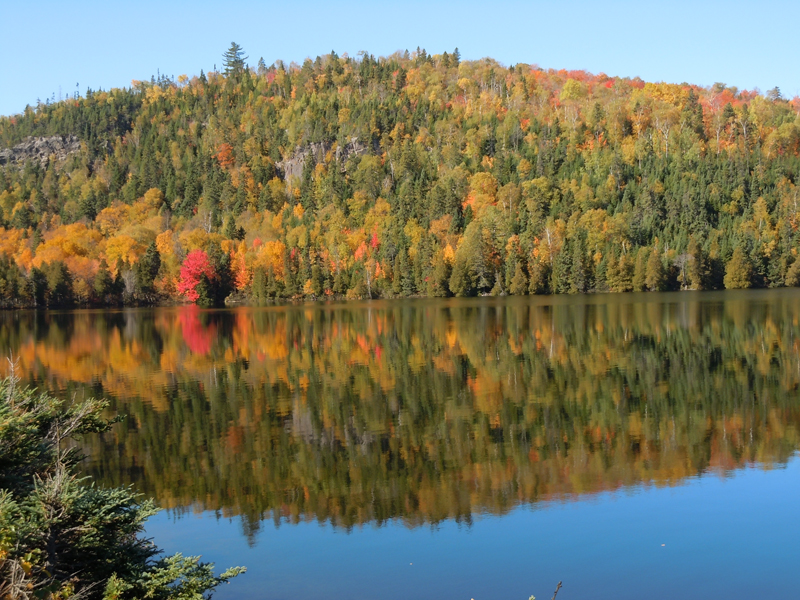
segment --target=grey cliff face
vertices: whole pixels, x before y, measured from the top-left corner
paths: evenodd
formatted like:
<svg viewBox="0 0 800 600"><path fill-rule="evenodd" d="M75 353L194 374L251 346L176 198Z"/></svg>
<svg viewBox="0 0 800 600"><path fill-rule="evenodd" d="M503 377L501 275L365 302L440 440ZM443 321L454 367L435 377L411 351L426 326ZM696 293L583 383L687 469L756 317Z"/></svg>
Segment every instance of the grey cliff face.
<svg viewBox="0 0 800 600"><path fill-rule="evenodd" d="M30 160L37 161L44 166L53 155L57 161L63 160L69 155L80 150L80 142L76 135L69 135L65 136L29 137L19 144L11 148L0 150L0 165L22 164Z"/></svg>
<svg viewBox="0 0 800 600"><path fill-rule="evenodd" d="M298 148L292 155L275 164L282 172L286 181L290 181L293 178L301 179L306 159L310 157L317 163L322 162L326 154L331 148L331 144L317 143L313 143L303 148ZM337 146L335 152L335 160L345 162L351 155L360 155L366 152L368 148L356 138L351 138L349 142L344 146Z"/></svg>

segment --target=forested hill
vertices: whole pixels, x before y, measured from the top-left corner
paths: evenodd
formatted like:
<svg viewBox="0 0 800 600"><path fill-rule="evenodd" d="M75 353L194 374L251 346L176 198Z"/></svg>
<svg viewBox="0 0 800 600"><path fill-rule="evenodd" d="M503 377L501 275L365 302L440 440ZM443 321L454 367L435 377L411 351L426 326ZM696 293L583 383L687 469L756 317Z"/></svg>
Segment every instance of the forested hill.
<svg viewBox="0 0 800 600"><path fill-rule="evenodd" d="M230 295L262 302L272 297L294 298L557 293L798 285L800 264L797 259L800 158L800 99L785 100L776 88L765 95L716 84L709 88L659 83L519 64L507 67L490 59L460 61L458 52L429 55L424 50L382 58L327 55L298 64L247 67L242 49L235 45L225 54L225 72L157 79L33 108L0 120L0 294L5 305L57 305L185 299L211 305ZM62 150L50 156L24 154L35 145L55 143Z"/></svg>

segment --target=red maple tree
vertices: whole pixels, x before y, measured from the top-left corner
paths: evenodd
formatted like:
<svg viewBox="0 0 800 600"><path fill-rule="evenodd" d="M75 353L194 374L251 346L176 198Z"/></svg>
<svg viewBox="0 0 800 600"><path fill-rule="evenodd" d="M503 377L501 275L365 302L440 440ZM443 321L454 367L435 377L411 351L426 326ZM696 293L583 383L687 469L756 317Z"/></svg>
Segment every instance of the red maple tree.
<svg viewBox="0 0 800 600"><path fill-rule="evenodd" d="M179 281L177 286L178 292L182 294L190 301L195 302L199 299L199 293L196 289L204 274L209 280L214 278L214 270L205 251L197 249L190 252L186 257L181 268Z"/></svg>

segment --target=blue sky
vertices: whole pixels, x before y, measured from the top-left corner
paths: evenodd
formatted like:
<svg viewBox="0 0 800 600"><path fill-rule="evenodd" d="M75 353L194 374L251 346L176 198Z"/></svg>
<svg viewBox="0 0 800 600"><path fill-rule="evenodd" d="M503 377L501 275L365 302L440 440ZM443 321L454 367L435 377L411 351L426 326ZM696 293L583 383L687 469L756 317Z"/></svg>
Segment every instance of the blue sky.
<svg viewBox="0 0 800 600"><path fill-rule="evenodd" d="M434 54L458 47L466 60L490 56L505 64L534 63L546 68L582 69L622 76L639 76L646 80L709 85L719 81L744 89L780 87L785 97L800 94L799 44L795 33L800 17L800 2L683 1L659 2L606 1L514 2L500 0L481 2L349 2L345 0L264 2L216 1L62 2L45 0L34 5L15 0L0 3L0 114L14 114L40 99L73 93L78 82L81 90L128 86L132 79L147 79L159 70L167 75L195 74L221 64L221 55L233 39L243 46L254 65L261 56L269 64L278 59L297 62L332 50L353 55L364 49L378 56L419 46Z"/></svg>

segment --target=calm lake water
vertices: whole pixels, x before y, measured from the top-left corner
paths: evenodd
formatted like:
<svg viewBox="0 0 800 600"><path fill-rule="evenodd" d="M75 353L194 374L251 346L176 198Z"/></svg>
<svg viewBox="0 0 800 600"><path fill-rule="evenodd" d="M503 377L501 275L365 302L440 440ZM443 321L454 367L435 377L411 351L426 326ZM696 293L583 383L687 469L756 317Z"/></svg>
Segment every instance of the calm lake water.
<svg viewBox="0 0 800 600"><path fill-rule="evenodd" d="M200 555L222 567L242 563L249 572L218 591L214 598L312 599L401 598L507 599L550 598L559 579L565 582L558 599L798 598L800 586L800 291L773 290L748 292L605 295L577 297L388 301L203 311L190 307L144 310L0 313L0 353L18 356L23 379L63 395L104 396L111 401L109 413L128 415L107 434L87 441L86 471L109 485L132 484L167 508L148 523L148 533L166 550Z"/></svg>

